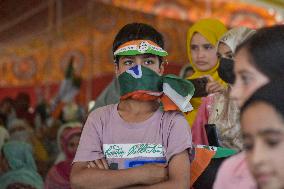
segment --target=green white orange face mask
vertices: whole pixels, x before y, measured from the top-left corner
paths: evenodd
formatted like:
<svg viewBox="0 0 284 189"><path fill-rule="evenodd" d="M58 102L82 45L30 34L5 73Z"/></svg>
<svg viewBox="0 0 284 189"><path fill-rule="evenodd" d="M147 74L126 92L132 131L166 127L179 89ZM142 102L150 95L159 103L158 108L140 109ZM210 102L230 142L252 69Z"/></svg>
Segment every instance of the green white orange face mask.
<svg viewBox="0 0 284 189"><path fill-rule="evenodd" d="M183 112L190 112L193 108L189 102L192 97L194 93L194 88L193 84L189 81L180 78L174 75L167 75L161 76L152 70L146 67L140 65L136 65L125 72L118 76L118 80L120 85L120 92L121 100L124 100L130 98L137 100L146 101L161 99L162 104L165 111L174 110L179 110Z"/></svg>

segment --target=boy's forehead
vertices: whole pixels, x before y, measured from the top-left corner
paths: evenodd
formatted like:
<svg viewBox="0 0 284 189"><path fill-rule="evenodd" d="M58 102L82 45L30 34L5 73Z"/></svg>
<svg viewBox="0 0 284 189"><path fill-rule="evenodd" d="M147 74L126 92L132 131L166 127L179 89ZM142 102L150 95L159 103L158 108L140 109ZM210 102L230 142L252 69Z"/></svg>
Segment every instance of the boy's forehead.
<svg viewBox="0 0 284 189"><path fill-rule="evenodd" d="M158 57L157 55L149 54L143 54L141 55L127 55L123 56L123 55L119 57L119 59L126 58L130 59L141 58L157 58L155 57L159 58Z"/></svg>

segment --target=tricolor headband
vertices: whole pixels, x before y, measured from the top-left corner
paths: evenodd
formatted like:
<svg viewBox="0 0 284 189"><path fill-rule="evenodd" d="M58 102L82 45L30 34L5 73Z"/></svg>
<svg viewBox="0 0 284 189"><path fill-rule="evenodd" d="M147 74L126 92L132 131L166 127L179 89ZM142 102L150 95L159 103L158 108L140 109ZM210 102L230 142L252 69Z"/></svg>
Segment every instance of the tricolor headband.
<svg viewBox="0 0 284 189"><path fill-rule="evenodd" d="M134 40L125 43L119 46L115 52L114 51L114 56L131 56L145 54L151 54L159 56L167 56L168 54L165 50L155 43L149 40Z"/></svg>

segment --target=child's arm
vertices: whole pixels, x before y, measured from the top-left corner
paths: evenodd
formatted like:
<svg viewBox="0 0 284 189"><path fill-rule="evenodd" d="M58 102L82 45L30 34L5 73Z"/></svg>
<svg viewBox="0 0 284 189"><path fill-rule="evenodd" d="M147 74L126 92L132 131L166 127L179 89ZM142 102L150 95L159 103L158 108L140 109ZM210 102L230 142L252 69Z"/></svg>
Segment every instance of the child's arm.
<svg viewBox="0 0 284 189"><path fill-rule="evenodd" d="M169 163L168 169L169 173L169 179L163 182L156 184L148 186L141 186L127 187L127 189L174 189L172 188L179 189L188 189L189 187L190 173L190 164L187 150L184 151L174 156L170 162Z"/></svg>
<svg viewBox="0 0 284 189"><path fill-rule="evenodd" d="M168 172L166 166L161 164L147 164L139 167L121 170L114 170L95 168L88 168L88 162L77 162L73 164L70 178L72 189L94 189L98 188L101 189L124 188L128 186L141 185L149 185L161 182L167 179Z"/></svg>

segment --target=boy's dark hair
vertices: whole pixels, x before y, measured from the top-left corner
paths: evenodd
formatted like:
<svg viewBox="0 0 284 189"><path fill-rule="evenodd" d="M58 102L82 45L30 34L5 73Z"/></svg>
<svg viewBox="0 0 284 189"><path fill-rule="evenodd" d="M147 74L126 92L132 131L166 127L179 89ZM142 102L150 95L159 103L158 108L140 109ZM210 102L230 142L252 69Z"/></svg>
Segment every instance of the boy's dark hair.
<svg viewBox="0 0 284 189"><path fill-rule="evenodd" d="M122 28L120 30L117 34L114 40L112 49L113 53L116 51L119 46L129 41L136 40L149 40L154 42L162 48L164 49L164 40L162 34L157 31L156 29L151 26L147 24L141 23L131 23L126 25ZM116 64L118 61L118 57L114 57ZM162 58L159 57L160 62L162 62Z"/></svg>
<svg viewBox="0 0 284 189"><path fill-rule="evenodd" d="M251 37L246 40L237 47L236 53L242 49L246 49L249 54L251 61L258 70L265 75L271 80L273 80L284 76L284 25L276 25L271 27L267 27L260 29Z"/></svg>

